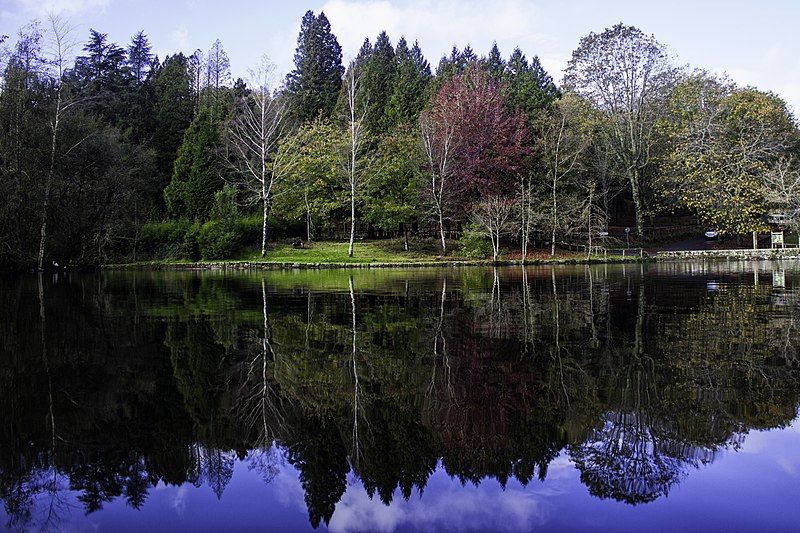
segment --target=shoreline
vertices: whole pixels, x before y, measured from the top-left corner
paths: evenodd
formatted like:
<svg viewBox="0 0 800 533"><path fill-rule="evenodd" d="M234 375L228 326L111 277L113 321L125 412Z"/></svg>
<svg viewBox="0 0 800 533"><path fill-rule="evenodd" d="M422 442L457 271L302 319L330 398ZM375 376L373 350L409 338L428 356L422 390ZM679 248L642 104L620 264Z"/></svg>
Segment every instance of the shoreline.
<svg viewBox="0 0 800 533"><path fill-rule="evenodd" d="M630 264L654 262L670 262L701 261L705 262L738 261L800 260L800 248L792 249L770 249L754 250L750 249L665 251L628 257L617 256L605 257L544 258L521 260L469 260L449 259L427 260L353 262L285 262L250 260L151 261L99 265L100 270L223 270L227 271L250 270L282 270L361 269L416 268L490 267L517 266L615 264Z"/></svg>
<svg viewBox="0 0 800 533"><path fill-rule="evenodd" d="M100 265L101 270L287 270L362 269L419 268L435 268L507 266L594 264L646 263L648 257L636 257L628 258L552 259L482 261L478 260L449 260L378 262L351 263L337 262L326 263L320 262L280 262L260 261L214 260L191 262L146 262Z"/></svg>

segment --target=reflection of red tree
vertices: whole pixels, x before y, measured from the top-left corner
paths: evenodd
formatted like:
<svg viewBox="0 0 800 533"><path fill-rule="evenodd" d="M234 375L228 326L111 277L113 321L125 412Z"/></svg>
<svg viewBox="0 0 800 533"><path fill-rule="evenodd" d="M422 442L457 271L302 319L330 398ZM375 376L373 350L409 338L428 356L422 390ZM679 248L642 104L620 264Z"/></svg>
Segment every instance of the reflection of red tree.
<svg viewBox="0 0 800 533"><path fill-rule="evenodd" d="M537 390L535 375L528 371L528 366L503 356L519 353L519 344L513 341L502 341L465 336L452 344L449 354L440 356L437 367L449 366L450 376L442 372L437 382L425 421L441 438L443 463L448 470L466 474L470 472L477 477L498 474L498 462L505 461L514 428L529 421L534 412L534 400L541 396Z"/></svg>

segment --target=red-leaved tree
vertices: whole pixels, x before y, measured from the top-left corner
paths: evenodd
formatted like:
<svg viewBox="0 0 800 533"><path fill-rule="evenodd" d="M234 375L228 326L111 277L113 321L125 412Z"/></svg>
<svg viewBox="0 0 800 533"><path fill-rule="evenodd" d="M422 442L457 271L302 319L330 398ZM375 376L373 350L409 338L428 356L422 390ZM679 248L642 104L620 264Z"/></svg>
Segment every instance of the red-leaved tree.
<svg viewBox="0 0 800 533"><path fill-rule="evenodd" d="M529 154L525 117L519 112L509 112L503 104L501 86L489 78L485 70L474 64L463 72L444 82L420 116L420 128L423 148L427 159L427 169L424 193L438 227L442 253L446 251L444 226L447 221L460 221L465 219L469 211L468 207L477 199L485 195L500 196L513 194L514 176L520 172Z"/></svg>

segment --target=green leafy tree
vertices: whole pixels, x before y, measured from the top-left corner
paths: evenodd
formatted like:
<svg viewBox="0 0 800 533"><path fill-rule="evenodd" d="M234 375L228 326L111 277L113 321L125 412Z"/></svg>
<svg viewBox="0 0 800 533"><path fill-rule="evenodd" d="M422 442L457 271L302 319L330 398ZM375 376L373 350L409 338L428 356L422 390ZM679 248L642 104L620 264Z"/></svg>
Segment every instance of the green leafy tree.
<svg viewBox="0 0 800 533"><path fill-rule="evenodd" d="M663 166L666 178L663 188L670 192L677 205L695 213L701 223L714 228L722 234L741 235L765 230L763 218L767 211L764 185L766 177L779 161L797 145L797 129L784 101L775 95L749 88L739 89L724 80L717 80L702 71L688 77L676 86L669 101L669 117L661 125L671 142Z"/></svg>
<svg viewBox="0 0 800 533"><path fill-rule="evenodd" d="M280 141L279 151L293 155L294 160L291 165L287 165L288 172L283 181L285 190L276 192L275 212L278 216L290 219L300 219L304 221L306 230L306 240L312 241L321 227L331 222L333 212L344 203L344 191L337 179L338 149L341 142L341 133L331 122L318 119L303 126Z"/></svg>
<svg viewBox="0 0 800 533"><path fill-rule="evenodd" d="M419 215L421 167L424 161L418 145L419 133L406 126L402 125L381 139L374 162L375 174L368 183L365 193L367 198L364 204L365 218L377 227L389 231L401 229L404 239L404 248L408 251L408 236L409 228Z"/></svg>

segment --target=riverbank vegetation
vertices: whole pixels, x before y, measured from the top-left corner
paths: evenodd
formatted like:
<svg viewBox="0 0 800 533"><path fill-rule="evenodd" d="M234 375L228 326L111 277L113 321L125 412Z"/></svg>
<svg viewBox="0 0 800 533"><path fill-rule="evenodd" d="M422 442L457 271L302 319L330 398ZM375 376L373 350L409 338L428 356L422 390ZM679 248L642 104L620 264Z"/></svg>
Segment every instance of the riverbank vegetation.
<svg viewBox="0 0 800 533"><path fill-rule="evenodd" d="M526 258L542 249L554 256L560 243L582 244L588 254L597 246L636 245L659 238L653 223L663 217L682 217L731 237L766 231L770 220L795 231L800 221L800 135L795 117L781 97L701 70L675 65L663 43L634 27L621 24L580 39L559 86L535 56L515 48L507 57L495 46L484 55L456 47L433 68L416 42L382 33L365 43L348 64L325 16L308 12L303 18L292 72L281 80L265 55L245 78L232 79L229 60L219 39L207 50L156 57L144 32L138 32L124 48L93 29L80 50L69 46L78 37L62 19L33 22L4 42L0 99L0 264L20 267L138 261L152 259L222 259L255 255L269 259L289 249L275 244L347 240L347 257L372 255L361 239L401 239L405 257L430 253L414 244L435 242L436 255L497 259L505 250Z"/></svg>

